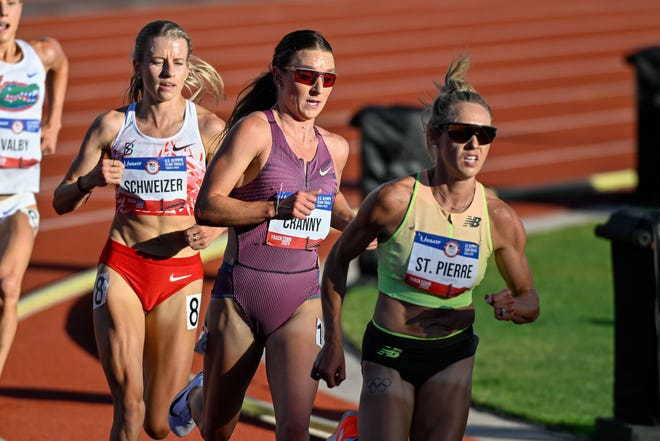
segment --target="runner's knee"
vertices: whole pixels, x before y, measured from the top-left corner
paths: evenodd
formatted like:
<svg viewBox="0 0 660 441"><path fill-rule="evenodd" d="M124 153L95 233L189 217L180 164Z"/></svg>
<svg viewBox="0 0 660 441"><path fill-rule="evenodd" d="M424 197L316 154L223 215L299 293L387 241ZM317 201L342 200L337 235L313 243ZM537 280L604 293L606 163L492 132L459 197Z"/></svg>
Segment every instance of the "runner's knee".
<svg viewBox="0 0 660 441"><path fill-rule="evenodd" d="M20 296L21 282L21 277L13 271L10 273L0 277L0 301L3 308L8 307L16 307Z"/></svg>

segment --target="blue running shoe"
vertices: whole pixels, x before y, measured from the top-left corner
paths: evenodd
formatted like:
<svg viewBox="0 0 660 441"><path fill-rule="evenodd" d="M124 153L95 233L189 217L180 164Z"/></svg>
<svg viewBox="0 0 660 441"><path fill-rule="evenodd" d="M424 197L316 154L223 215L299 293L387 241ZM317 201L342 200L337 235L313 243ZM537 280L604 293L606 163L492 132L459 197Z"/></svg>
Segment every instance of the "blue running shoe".
<svg viewBox="0 0 660 441"><path fill-rule="evenodd" d="M169 426L172 432L179 437L183 437L189 434L194 429L195 425L188 402L188 397L191 390L197 387L202 387L203 381L203 371L199 372L185 388L176 395L171 404L168 417Z"/></svg>

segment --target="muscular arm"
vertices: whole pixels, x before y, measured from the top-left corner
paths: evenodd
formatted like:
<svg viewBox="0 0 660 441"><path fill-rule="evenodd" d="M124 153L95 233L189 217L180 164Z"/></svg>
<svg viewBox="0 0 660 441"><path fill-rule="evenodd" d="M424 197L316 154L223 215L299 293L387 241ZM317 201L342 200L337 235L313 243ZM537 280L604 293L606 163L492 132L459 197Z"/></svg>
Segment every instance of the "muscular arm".
<svg viewBox="0 0 660 441"><path fill-rule="evenodd" d="M195 209L196 220L201 225L233 227L231 226L253 225L275 217L279 219L306 218L315 207L317 191L309 192L299 191L279 201L243 201L229 196L234 188L249 183L261 170L268 159L272 142L269 125L263 113L255 112L237 123L226 136L219 151L212 160L202 185Z"/></svg>
<svg viewBox="0 0 660 441"><path fill-rule="evenodd" d="M95 186L105 186L109 184L119 184L123 170L123 162L105 158L104 157L119 129L123 119L123 112L111 111L97 117L86 133L79 151L63 180L54 191L53 206L57 214L63 214L74 210L81 206ZM80 186L76 181L81 177Z"/></svg>
<svg viewBox="0 0 660 441"><path fill-rule="evenodd" d="M43 154L51 154L55 152L57 142L57 138L62 124L62 117L64 102L68 81L68 60L62 47L58 41L49 37L42 38L29 42L40 58L47 74L46 81L46 97L45 122L41 131L41 147Z"/></svg>
<svg viewBox="0 0 660 441"><path fill-rule="evenodd" d="M347 141L341 136L322 129L319 129L326 143L329 152L333 161L337 182L339 189L334 202L332 212L331 226L338 230L343 231L349 223L355 216L355 212L350 206L341 191L341 180L344 168L348 159L349 151L349 146Z"/></svg>
<svg viewBox="0 0 660 441"><path fill-rule="evenodd" d="M195 207L195 216L198 224L213 226L229 226L252 225L271 218L275 216L275 207L273 201L245 202L228 196L235 187L251 180L265 164L270 143L270 133L267 127L267 121L256 114L251 114L241 121L226 135L221 147L210 163L199 193L198 199Z"/></svg>
<svg viewBox="0 0 660 441"><path fill-rule="evenodd" d="M346 288L346 282L349 263L363 251L374 239L385 240L391 236L403 219L412 192L413 178L407 177L390 184L386 184L375 190L365 199L356 216L346 228L332 248L324 266L321 291L321 296L325 329L325 343L314 365L312 376L326 381L329 387L339 385L345 378L343 349L341 327L341 310Z"/></svg>
<svg viewBox="0 0 660 441"><path fill-rule="evenodd" d="M208 165L217 151L221 143L225 125L225 121L220 118L215 114L202 106L197 105L198 124L202 141L203 141ZM226 231L227 227L212 227L195 224L184 232L187 241L193 249L203 249L207 247L216 239Z"/></svg>
<svg viewBox="0 0 660 441"><path fill-rule="evenodd" d="M488 202L495 258L498 269L508 288L494 294L486 295L486 301L493 306L496 319L509 320L519 324L534 322L540 313L538 296L534 287L531 271L525 254L526 236L521 220L510 206L494 196L490 196Z"/></svg>
<svg viewBox="0 0 660 441"><path fill-rule="evenodd" d="M207 163L209 163L217 151L222 141L222 137L225 126L225 121L220 118L216 114L201 106L197 105L198 125L206 153Z"/></svg>

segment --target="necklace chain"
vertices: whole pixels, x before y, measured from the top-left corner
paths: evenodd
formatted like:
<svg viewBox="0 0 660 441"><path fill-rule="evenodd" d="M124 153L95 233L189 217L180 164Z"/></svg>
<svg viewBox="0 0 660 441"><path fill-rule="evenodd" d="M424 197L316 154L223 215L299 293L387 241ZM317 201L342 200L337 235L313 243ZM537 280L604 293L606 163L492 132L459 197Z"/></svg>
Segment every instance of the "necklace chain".
<svg viewBox="0 0 660 441"><path fill-rule="evenodd" d="M444 200L448 205L448 209L454 212L462 213L471 205L474 197L474 190L470 198L466 203L461 206L454 206L447 196L434 184L435 172L435 168L428 171L429 183L432 193L437 193L443 201Z"/></svg>
<svg viewBox="0 0 660 441"><path fill-rule="evenodd" d="M446 195L440 191L440 189L435 186L432 186L432 192L437 194L448 204L448 208L453 211L459 212L463 212L464 211L470 206L472 202L472 198L466 202L466 203L461 206L454 206Z"/></svg>

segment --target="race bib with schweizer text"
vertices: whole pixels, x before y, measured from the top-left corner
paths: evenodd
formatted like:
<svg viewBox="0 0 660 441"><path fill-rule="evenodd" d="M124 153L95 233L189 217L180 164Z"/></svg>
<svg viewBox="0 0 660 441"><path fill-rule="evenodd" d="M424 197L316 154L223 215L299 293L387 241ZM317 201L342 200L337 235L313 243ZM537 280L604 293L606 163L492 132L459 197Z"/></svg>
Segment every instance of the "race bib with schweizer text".
<svg viewBox="0 0 660 441"><path fill-rule="evenodd" d="M285 220L271 219L269 223L266 240L267 244L273 246L296 249L311 249L318 248L323 240L327 237L330 229L332 209L333 195L327 194L319 194L316 199L315 208L306 219L289 219ZM292 192L281 192L276 195L279 201L292 194Z"/></svg>
<svg viewBox="0 0 660 441"><path fill-rule="evenodd" d="M451 298L459 295L472 287L476 281L478 270L479 244L417 231L412 248L405 279L406 283L418 289L443 298Z"/></svg>
<svg viewBox="0 0 660 441"><path fill-rule="evenodd" d="M123 158L125 168L120 184L123 191L132 195L144 201L164 201L185 200L187 196L187 172L185 156L172 156L170 157L136 158Z"/></svg>

